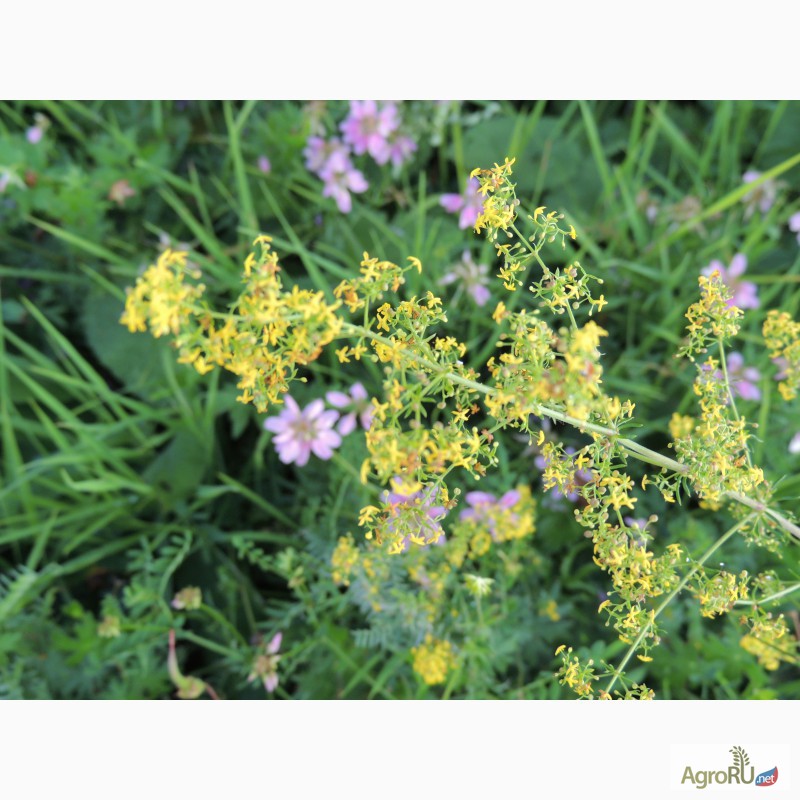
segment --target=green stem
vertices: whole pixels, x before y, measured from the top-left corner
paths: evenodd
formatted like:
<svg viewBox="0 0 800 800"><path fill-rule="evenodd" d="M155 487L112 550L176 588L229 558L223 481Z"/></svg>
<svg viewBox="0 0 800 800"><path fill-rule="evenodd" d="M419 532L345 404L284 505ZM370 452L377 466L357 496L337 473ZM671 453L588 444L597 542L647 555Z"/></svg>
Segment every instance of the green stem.
<svg viewBox="0 0 800 800"><path fill-rule="evenodd" d="M717 340L719 349L721 365L727 393L732 413L735 420L739 423L740 417L736 405L729 377L727 366L727 362L723 340L719 336ZM748 466L752 469L752 464L750 456L749 448L746 448L746 455Z"/></svg>
<svg viewBox="0 0 800 800"><path fill-rule="evenodd" d="M717 550L746 524L753 520L754 515L750 515L732 527L725 533L712 545L706 551L695 563L678 585L662 602L653 613L649 622L643 626L637 637L631 645L619 665L615 670L607 688L609 694L622 674L624 669L649 631L655 620L684 588L695 574Z"/></svg>
<svg viewBox="0 0 800 800"><path fill-rule="evenodd" d="M796 583L780 591L757 600L739 600L734 603L735 606L756 606L771 602L786 596L800 589L800 583Z"/></svg>

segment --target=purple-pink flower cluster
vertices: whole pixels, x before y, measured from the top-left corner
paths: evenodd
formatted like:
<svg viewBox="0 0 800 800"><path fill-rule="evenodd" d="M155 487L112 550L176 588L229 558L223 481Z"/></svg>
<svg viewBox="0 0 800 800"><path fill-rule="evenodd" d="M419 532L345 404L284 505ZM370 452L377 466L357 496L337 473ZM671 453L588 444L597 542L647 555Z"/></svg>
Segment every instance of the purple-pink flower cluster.
<svg viewBox="0 0 800 800"><path fill-rule="evenodd" d="M285 406L279 415L266 418L263 428L275 434L273 441L281 461L286 464L293 463L301 467L307 464L312 454L323 460L329 460L342 442L342 438L353 432L357 426L357 418L365 430L370 426L373 410L372 404L363 386L356 382L347 394L336 391L327 393L326 400L335 408L326 410L323 399L315 399L302 410L292 396L286 395ZM340 410L348 412L341 416Z"/></svg>
<svg viewBox="0 0 800 800"><path fill-rule="evenodd" d="M313 135L308 139L304 153L307 168L324 182L323 196L333 198L342 213L349 213L353 207L350 193L361 193L367 190L369 184L361 171L353 165L352 157L368 154L379 166L390 162L398 168L411 157L418 145L403 131L398 105L393 102L378 103L373 100L351 101L349 113L339 127L342 138L335 136L327 139L319 135Z"/></svg>

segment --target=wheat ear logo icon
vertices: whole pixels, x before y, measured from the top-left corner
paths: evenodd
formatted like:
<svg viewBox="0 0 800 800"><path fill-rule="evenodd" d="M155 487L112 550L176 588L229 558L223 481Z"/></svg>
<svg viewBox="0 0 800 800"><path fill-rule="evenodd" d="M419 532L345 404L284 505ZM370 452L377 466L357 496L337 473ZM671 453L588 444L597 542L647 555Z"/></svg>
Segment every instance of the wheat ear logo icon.
<svg viewBox="0 0 800 800"><path fill-rule="evenodd" d="M730 751L733 755L733 766L738 768L742 772L743 768L749 765L750 761L749 757L744 749L739 746L734 746Z"/></svg>

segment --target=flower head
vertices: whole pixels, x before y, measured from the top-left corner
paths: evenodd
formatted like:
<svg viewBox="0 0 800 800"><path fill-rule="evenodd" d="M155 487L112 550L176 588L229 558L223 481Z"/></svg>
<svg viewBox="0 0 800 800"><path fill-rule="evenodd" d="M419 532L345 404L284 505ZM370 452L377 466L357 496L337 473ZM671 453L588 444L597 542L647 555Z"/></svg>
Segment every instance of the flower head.
<svg viewBox="0 0 800 800"><path fill-rule="evenodd" d="M303 154L306 160L306 166L308 170L318 175L325 167L330 157L337 153L343 157L348 158L350 154L349 148L341 142L338 138L334 137L327 141L320 136L311 136L307 141Z"/></svg>
<svg viewBox="0 0 800 800"><path fill-rule="evenodd" d="M390 137L388 141L389 147L389 159L395 167L400 167L406 161L410 159L412 154L417 150L417 145L415 141L407 135L395 131Z"/></svg>
<svg viewBox="0 0 800 800"><path fill-rule="evenodd" d="M37 125L27 128L26 137L29 143L34 144L34 145L39 143L43 137L44 133L43 129Z"/></svg>
<svg viewBox="0 0 800 800"><path fill-rule="evenodd" d="M339 151L335 151L328 159L319 173L319 177L324 181L325 185L322 193L324 197L333 197L341 213L349 213L352 208L352 200L350 196L350 192L362 193L368 188L368 183L361 172L353 167L349 157L344 155Z"/></svg>
<svg viewBox="0 0 800 800"><path fill-rule="evenodd" d="M427 685L434 685L444 683L449 672L453 670L457 663L455 653L449 641L436 639L429 633L421 644L411 649L411 653L413 657L413 669Z"/></svg>
<svg viewBox="0 0 800 800"><path fill-rule="evenodd" d="M754 283L740 280L747 268L747 260L744 254L739 253L734 256L728 269L718 260L714 260L700 272L705 276L711 276L714 271L718 271L723 282L733 293L731 299L727 302L728 306L733 306L743 309L749 308L754 309L759 307L759 300L757 296L757 288Z"/></svg>
<svg viewBox="0 0 800 800"><path fill-rule="evenodd" d="M251 682L257 679L261 680L267 692L273 693L278 686L279 680L277 672L277 666L281 657L279 653L282 640L282 632L278 632L272 638L268 644L264 647L264 652L258 655L255 660L247 680Z"/></svg>
<svg viewBox="0 0 800 800"><path fill-rule="evenodd" d="M271 171L271 163L268 157L264 155L260 155L257 161L257 165L260 172L264 174L269 174Z"/></svg>
<svg viewBox="0 0 800 800"><path fill-rule="evenodd" d="M439 284L443 286L458 282L470 295L478 306L483 306L490 299L491 295L489 288L489 269L487 265L475 263L470 252L466 249L462 254L461 261L454 265L440 280Z"/></svg>
<svg viewBox="0 0 800 800"><path fill-rule="evenodd" d="M745 205L745 219L750 218L756 209L760 210L762 214L766 214L774 204L778 190L778 183L773 179L768 179L757 187L743 196L742 201ZM745 184L752 183L761 177L762 173L756 170L751 169L744 173L742 179Z"/></svg>
<svg viewBox="0 0 800 800"><path fill-rule="evenodd" d="M788 221L788 226L791 231L797 234L797 240L800 245L800 212L797 212L791 216Z"/></svg>
<svg viewBox="0 0 800 800"><path fill-rule="evenodd" d="M324 402L317 398L302 410L291 396L287 395L285 399L285 407L278 416L268 417L264 423L265 429L277 434L273 440L282 463L295 463L299 466L304 466L308 461L311 453L324 460L331 459L334 450L341 444L341 437L333 428L339 417L338 412L324 409Z"/></svg>
<svg viewBox="0 0 800 800"><path fill-rule="evenodd" d="M374 408L368 394L362 384L356 382L347 394L339 391L331 391L326 394L326 399L328 403L338 409L349 409L349 412L340 419L336 429L341 436L349 435L356 427L358 420L364 430L368 430L371 424Z"/></svg>
<svg viewBox="0 0 800 800"><path fill-rule="evenodd" d="M350 106L350 113L340 126L345 142L352 146L354 152L357 156L368 152L378 164L385 164L392 155L392 148L388 140L389 136L399 127L399 118L396 104L392 102L386 103L379 107L373 99L363 101L351 101Z"/></svg>
<svg viewBox="0 0 800 800"><path fill-rule="evenodd" d="M440 205L449 213L460 213L459 220L459 228L466 229L474 226L483 210L484 198L479 192L480 184L477 178L470 177L463 194L445 194L440 197Z"/></svg>

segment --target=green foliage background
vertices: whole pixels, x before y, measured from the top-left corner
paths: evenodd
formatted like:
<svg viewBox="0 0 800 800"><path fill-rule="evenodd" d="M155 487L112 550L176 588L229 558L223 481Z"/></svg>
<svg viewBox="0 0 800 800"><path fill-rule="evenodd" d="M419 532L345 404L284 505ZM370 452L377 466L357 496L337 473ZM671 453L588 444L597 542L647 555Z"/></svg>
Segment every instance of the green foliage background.
<svg viewBox="0 0 800 800"><path fill-rule="evenodd" d="M474 600L456 594L460 667L445 687L427 687L411 669L410 648L422 638L400 556L391 564L382 613L373 613L367 599L333 584L329 559L339 536L351 531L358 540L357 512L371 497L351 468L365 457L363 438L349 437L332 463L313 459L303 470L280 464L255 409L237 403L234 381L217 371L203 377L176 362L168 343L128 333L119 323L127 287L166 242L186 242L213 296L223 307L239 287L241 263L255 234L270 233L286 271L297 283L325 291L357 270L363 251L400 263L413 254L426 266L409 293L432 289L448 300L456 289L436 284L466 249L481 263L494 264L494 250L440 207L440 194L461 191L470 169L514 156L518 193L528 205L560 209L580 232L577 251L551 259L574 258L603 279L606 388L637 403L638 441L666 453L669 416L693 409L692 375L672 357L683 335L685 309L696 299L698 271L716 257L727 264L736 252L746 253L762 307L746 315L738 349L762 374L760 403L742 403L743 414L759 425L753 454L773 482L784 476L776 494L791 510L800 481L788 441L800 427L798 409L781 401L759 329L767 308L783 308L798 317L800 248L785 222L799 207L800 170L781 166L800 153L800 102L405 102L401 111L419 150L402 170L359 161L371 186L343 216L304 165L303 152L312 122L304 102L17 102L0 104L0 168L16 178L0 194L0 390L2 458L0 518L0 696L8 698L157 698L174 696L166 665L168 630L177 628L181 669L207 681L222 698L264 698L263 686L247 680L255 654L279 629L283 634L278 698L496 697L542 699L570 696L554 677L554 650L563 641L612 663L624 649L595 613L607 587L568 505L545 498L527 441L503 440L501 465L480 488L501 493L521 482L539 498L538 529L531 545L512 554L521 572L477 618ZM631 671L664 698L798 698L800 677L794 664L769 672L737 644L743 633L734 617L704 620L691 600L680 598L669 611L668 633L653 662ZM698 554L724 530L724 520L688 499L681 507L637 507L637 516L659 514L659 542L679 541ZM449 312L451 332L469 345L468 358L477 366L493 352L491 312L504 290L493 278L493 301L481 310L462 292ZM293 393L301 404L358 380L377 392L380 370L366 363L356 375L329 354L322 358L314 378ZM743 172L781 167L779 199L767 213L745 214ZM753 572L776 566L776 557L738 543L725 552L725 561ZM178 612L169 605L177 589L200 586L204 604L197 611ZM787 542L778 565L783 575L800 579L796 547ZM319 117L331 133L346 113L347 103L328 102ZM52 123L38 145L24 137L38 112ZM108 198L117 180L136 191L121 206ZM104 638L99 627L107 616L120 619L120 636ZM791 596L779 607L799 625ZM266 153L273 169L265 176L256 165ZM660 209L652 222L645 211L652 202ZM576 444L581 438L565 429L563 439ZM502 573L502 560L485 567Z"/></svg>

